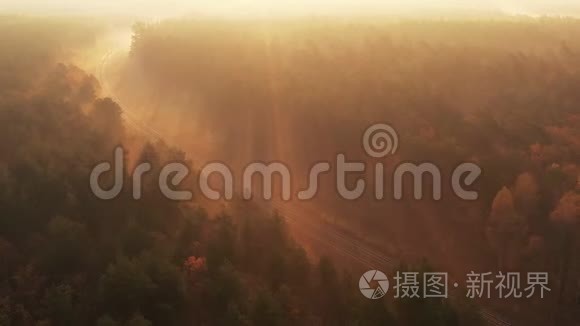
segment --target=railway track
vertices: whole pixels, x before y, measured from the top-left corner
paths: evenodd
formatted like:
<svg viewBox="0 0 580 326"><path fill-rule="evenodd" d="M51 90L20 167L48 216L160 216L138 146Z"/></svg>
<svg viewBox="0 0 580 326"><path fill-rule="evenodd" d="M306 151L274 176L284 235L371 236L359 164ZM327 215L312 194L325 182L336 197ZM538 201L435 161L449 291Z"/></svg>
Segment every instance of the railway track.
<svg viewBox="0 0 580 326"><path fill-rule="evenodd" d="M319 217L311 215L320 215L315 212L300 208L294 204L290 205L282 202L272 202L271 206L283 217L291 228L293 228L314 242L330 250L335 254L358 263L366 268L375 269L393 270L399 263L398 259L386 256L385 254L357 239L348 236L320 221ZM488 326L511 326L512 324L507 321L502 317L484 307L479 307L479 313Z"/></svg>

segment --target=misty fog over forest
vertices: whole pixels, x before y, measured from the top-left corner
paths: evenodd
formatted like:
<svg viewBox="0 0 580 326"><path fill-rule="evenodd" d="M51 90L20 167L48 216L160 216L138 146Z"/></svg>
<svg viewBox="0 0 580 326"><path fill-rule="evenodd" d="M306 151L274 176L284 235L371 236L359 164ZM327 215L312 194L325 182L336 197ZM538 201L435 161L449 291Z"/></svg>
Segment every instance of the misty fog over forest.
<svg viewBox="0 0 580 326"><path fill-rule="evenodd" d="M0 326L11 325L467 325L577 325L580 319L580 22L580 6L573 1L371 1L154 1L0 1L0 174ZM469 297L467 275L474 273L522 274L522 290L528 274L541 272L550 277L544 297ZM449 276L449 295L444 298L396 298L395 274L403 272L421 276L440 271ZM289 168L292 199L282 200L284 178L273 176L273 199L262 199L266 177L248 187L241 182L245 167L254 162L283 164ZM115 163L115 148L122 148L121 189L115 198L105 201L95 194L91 176L101 162ZM380 123L396 130L397 146L388 156L372 156L364 145L365 130ZM441 198L435 198L436 178L432 175L403 175L401 199L394 196L398 166L428 162L441 172ZM206 179L221 199L208 198L198 185L209 163L225 164L234 178L232 199L225 198L226 182L217 175ZM340 191L338 154L368 169L345 177L345 187L353 189L361 179L369 189L356 199L346 199ZM453 171L465 161L481 169L481 175L468 187L477 197L468 201L455 193ZM167 189L192 192L191 200L171 200L161 183L164 167L178 163L190 170L185 178ZM363 296L363 272L383 271L390 280L390 290L374 301ZM328 171L317 176L318 191L306 201L295 194L312 184L312 167L321 162L330 162ZM113 169L99 178L102 188L113 189L117 181ZM136 171L145 163L151 164L138 189L135 182ZM418 181L423 184L424 198L414 198ZM384 198L376 199L378 188L384 189ZM382 289L376 278L369 286Z"/></svg>

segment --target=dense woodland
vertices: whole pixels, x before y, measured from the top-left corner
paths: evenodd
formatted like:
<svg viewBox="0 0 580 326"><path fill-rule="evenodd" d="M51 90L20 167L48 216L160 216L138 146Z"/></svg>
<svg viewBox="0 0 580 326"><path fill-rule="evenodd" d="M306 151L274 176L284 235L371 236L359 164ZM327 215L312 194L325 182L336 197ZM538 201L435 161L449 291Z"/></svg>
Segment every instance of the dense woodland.
<svg viewBox="0 0 580 326"><path fill-rule="evenodd" d="M291 163L295 171L304 171L316 161L329 160L338 152L350 153L350 157L371 161L361 150L360 135L369 124L386 120L398 130L402 145L394 161L434 162L450 171L455 164L467 160L478 163L485 173L478 184L479 201L466 203L444 194L443 202L379 202L370 199L353 202L340 201L332 190L315 198L317 203L337 216L331 222L366 239L371 239L399 257L427 257L439 267L462 274L470 270L549 270L554 290L549 302L526 303L529 315L549 315L556 305L574 313L580 286L579 246L580 192L580 21L566 18L501 18L465 21L407 21L310 19L279 21L223 21L208 19L169 20L157 23L135 25L131 53L118 84L119 94L170 138L203 159L220 159L240 166L252 160L280 160ZM199 143L213 143L209 150Z"/></svg>
<svg viewBox="0 0 580 326"><path fill-rule="evenodd" d="M109 98L103 98L97 78L68 63L74 54L90 46L102 30L98 25L81 20L0 17L0 134L4 140L0 148L0 325L96 325L101 326L124 325L136 326L155 325L423 325L474 325L482 323L471 304L432 300L369 301L363 298L356 287L358 276L351 277L326 258L311 260L288 232L282 217L267 212L250 202L236 201L215 216L209 216L197 200L185 203L166 200L154 186L156 173L165 161L191 162L183 151L160 142L152 142L125 124L121 106ZM120 197L111 201L97 200L88 187L89 173L96 163L112 159L113 147L123 144L128 155L126 169L141 161L153 162L152 179L145 179L143 200L132 200L128 186ZM149 34L136 34L135 51L150 51L140 42L150 42ZM567 221L567 206L563 205L558 220ZM227 81L217 74L209 79L217 83ZM162 69L152 61L152 69Z"/></svg>

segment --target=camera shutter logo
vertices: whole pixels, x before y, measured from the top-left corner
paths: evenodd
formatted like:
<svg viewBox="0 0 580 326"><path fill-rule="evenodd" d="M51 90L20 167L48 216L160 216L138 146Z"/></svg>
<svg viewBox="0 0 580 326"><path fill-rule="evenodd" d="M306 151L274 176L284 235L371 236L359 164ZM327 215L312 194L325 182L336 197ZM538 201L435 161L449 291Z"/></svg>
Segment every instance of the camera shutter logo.
<svg viewBox="0 0 580 326"><path fill-rule="evenodd" d="M364 273L359 280L359 288L361 292L366 298L375 300L381 298L386 295L389 287L389 282L387 276L383 272L376 270L371 270ZM375 280L377 284L376 288L371 288L371 282Z"/></svg>

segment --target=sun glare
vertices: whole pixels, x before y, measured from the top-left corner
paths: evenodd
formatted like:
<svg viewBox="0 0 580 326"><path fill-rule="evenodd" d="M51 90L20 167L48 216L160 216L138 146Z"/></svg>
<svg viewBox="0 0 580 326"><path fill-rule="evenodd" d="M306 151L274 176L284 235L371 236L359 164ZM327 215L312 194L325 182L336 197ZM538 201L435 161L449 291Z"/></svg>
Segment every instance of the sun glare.
<svg viewBox="0 0 580 326"><path fill-rule="evenodd" d="M457 0L408 0L404 1L396 0L279 0L275 1L265 0L170 0L166 1L158 0L95 0L81 1L59 0L0 0L0 12L41 13L70 14L109 14L152 17L161 18L194 14L231 17L260 16L330 15L373 14L400 15L419 15L474 12L486 13L523 14L531 13L540 14L563 12L574 6L576 2L571 0L558 0L548 3L536 0L461 1Z"/></svg>

